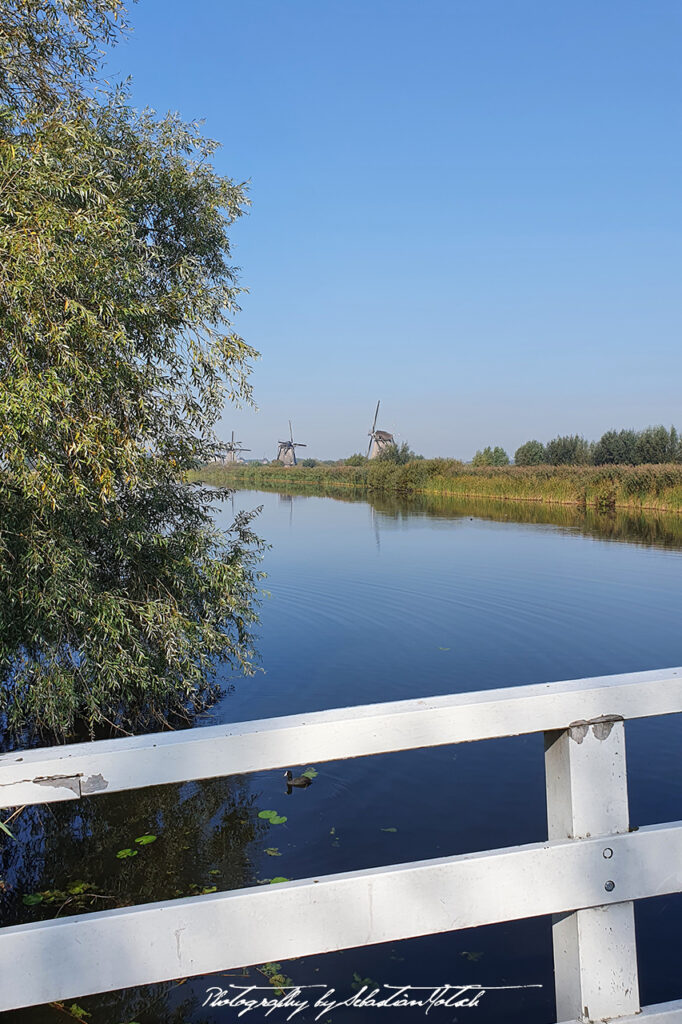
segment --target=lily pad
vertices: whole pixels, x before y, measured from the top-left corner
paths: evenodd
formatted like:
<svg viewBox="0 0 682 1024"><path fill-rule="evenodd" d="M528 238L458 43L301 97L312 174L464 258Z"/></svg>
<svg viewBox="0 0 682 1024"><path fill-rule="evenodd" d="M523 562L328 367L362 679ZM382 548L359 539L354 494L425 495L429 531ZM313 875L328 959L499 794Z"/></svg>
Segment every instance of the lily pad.
<svg viewBox="0 0 682 1024"><path fill-rule="evenodd" d="M85 1020L85 1018L91 1017L91 1014L78 1005L79 1004L74 1003L69 1007L67 1011L74 1019L81 1020Z"/></svg>
<svg viewBox="0 0 682 1024"><path fill-rule="evenodd" d="M270 880L270 884L276 884L289 881L291 880L287 878L282 876L278 876L271 879Z"/></svg>
<svg viewBox="0 0 682 1024"><path fill-rule="evenodd" d="M68 885L67 888L68 892L73 895L78 895L84 893L90 886L91 883L78 879Z"/></svg>
<svg viewBox="0 0 682 1024"><path fill-rule="evenodd" d="M303 777L306 777L312 780L318 776L318 773L314 767L309 767L301 773Z"/></svg>
<svg viewBox="0 0 682 1024"><path fill-rule="evenodd" d="M128 848L120 850L115 854L118 859L123 859L132 857L137 856L139 851Z"/></svg>
<svg viewBox="0 0 682 1024"><path fill-rule="evenodd" d="M379 989L381 986L374 980L368 977L362 978L358 972L353 972L353 981L351 985L351 988L356 991L360 990L365 987L369 989Z"/></svg>
<svg viewBox="0 0 682 1024"><path fill-rule="evenodd" d="M156 841L157 836L150 834L146 834L142 836L135 839L135 843L142 845L147 845Z"/></svg>
<svg viewBox="0 0 682 1024"><path fill-rule="evenodd" d="M264 852L270 856L282 856L278 848L272 847L267 847Z"/></svg>
<svg viewBox="0 0 682 1024"><path fill-rule="evenodd" d="M267 820L272 824L281 824L287 821L287 816L280 816L275 810L263 810L258 813L258 817Z"/></svg>
<svg viewBox="0 0 682 1024"><path fill-rule="evenodd" d="M23 904L27 906L33 906L39 904L43 901L43 896L39 893L33 893L29 894L25 894L22 899Z"/></svg>

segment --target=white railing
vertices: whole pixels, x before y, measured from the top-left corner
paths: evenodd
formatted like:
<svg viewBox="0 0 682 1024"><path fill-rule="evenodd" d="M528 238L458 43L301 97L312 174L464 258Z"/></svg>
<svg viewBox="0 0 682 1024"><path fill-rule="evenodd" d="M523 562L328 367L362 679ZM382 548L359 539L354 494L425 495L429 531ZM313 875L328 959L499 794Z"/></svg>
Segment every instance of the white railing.
<svg viewBox="0 0 682 1024"><path fill-rule="evenodd" d="M548 842L344 873L119 909L0 929L0 1011L249 965L552 913L557 1013L559 1021L617 1019L622 1023L681 1024L682 1001L641 1009L639 1003L633 900L682 891L682 823L655 824L629 832L624 733L624 720L682 712L682 668L385 703L239 724L32 750L0 755L0 808L80 798L96 794L416 748L541 732L545 735Z"/></svg>

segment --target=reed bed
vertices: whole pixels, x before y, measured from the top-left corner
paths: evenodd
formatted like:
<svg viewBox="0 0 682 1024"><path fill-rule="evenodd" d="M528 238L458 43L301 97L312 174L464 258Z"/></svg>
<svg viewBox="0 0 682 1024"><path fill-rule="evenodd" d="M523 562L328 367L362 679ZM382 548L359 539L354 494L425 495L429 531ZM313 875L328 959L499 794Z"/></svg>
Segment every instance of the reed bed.
<svg viewBox="0 0 682 1024"><path fill-rule="evenodd" d="M329 465L285 467L278 465L209 465L195 473L193 478L221 486L248 487L294 486L303 490L321 488L364 488L380 492L440 494L464 497L524 501L581 506L604 510L621 508L682 512L682 464L591 466L476 467L447 459L413 460L402 466L378 461L359 466Z"/></svg>

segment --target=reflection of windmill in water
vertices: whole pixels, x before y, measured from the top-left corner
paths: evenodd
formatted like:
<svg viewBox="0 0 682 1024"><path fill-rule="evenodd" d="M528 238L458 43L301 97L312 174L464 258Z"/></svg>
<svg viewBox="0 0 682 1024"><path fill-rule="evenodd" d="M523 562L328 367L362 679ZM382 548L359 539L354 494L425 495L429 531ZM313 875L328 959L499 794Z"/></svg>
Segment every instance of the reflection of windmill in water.
<svg viewBox="0 0 682 1024"><path fill-rule="evenodd" d="M381 551L379 523L378 518L375 511L374 506L370 504L371 516L371 522L374 532L377 551L380 555Z"/></svg>
<svg viewBox="0 0 682 1024"><path fill-rule="evenodd" d="M386 431L376 429L380 401L378 401L375 413L374 422L369 434L370 440L367 454L367 458L372 459L376 457L387 448L394 443L394 438L392 434Z"/></svg>
<svg viewBox="0 0 682 1024"><path fill-rule="evenodd" d="M278 496L280 504L284 505L288 505L289 509L289 528L291 529L293 522L293 512L294 496L287 494L281 494L281 492Z"/></svg>
<svg viewBox="0 0 682 1024"><path fill-rule="evenodd" d="M232 431L231 440L225 444L226 452L223 462L226 464L229 463L237 463L243 461L239 456L242 451L251 451L243 447L241 442L234 440L234 431Z"/></svg>
<svg viewBox="0 0 682 1024"><path fill-rule="evenodd" d="M278 451L276 460L281 462L285 466L293 466L297 464L295 449L297 447L306 447L306 444L294 442L291 421L289 421L290 433L290 440L278 442Z"/></svg>

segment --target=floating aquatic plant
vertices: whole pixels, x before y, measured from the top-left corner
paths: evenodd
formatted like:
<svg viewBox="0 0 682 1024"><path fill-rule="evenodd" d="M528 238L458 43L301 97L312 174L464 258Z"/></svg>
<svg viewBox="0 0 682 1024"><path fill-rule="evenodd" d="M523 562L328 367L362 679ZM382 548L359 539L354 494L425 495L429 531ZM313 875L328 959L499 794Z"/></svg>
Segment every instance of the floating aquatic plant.
<svg viewBox="0 0 682 1024"><path fill-rule="evenodd" d="M275 810L263 810L258 813L258 817L269 821L270 824L282 824L288 820L286 816L280 816Z"/></svg>

